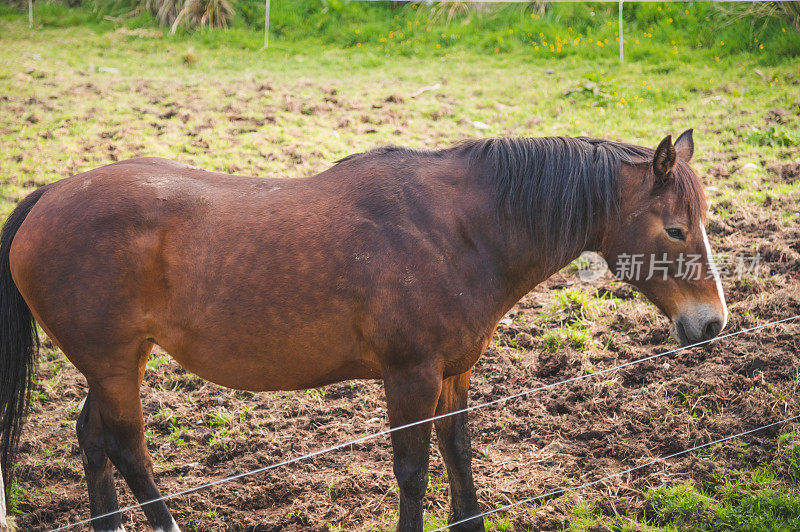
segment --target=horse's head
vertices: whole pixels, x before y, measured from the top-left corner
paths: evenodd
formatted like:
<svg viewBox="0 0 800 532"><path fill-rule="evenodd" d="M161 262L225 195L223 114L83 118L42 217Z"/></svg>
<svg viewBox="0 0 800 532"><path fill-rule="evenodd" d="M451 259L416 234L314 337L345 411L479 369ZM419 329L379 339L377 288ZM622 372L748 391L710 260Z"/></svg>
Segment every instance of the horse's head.
<svg viewBox="0 0 800 532"><path fill-rule="evenodd" d="M617 277L634 285L667 315L672 323L672 334L683 346L716 337L727 322L727 307L704 227L706 204L704 193L698 177L688 165L694 150L692 131L688 130L679 137L673 146L669 135L657 147L649 164L623 165L620 178L620 216L607 227L603 250L606 260Z"/></svg>

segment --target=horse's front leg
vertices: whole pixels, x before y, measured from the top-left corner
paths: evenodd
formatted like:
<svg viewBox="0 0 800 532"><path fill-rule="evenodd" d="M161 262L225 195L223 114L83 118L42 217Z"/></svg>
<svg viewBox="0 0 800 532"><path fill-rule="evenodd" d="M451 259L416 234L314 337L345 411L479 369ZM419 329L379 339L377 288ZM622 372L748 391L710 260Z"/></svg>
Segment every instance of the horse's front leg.
<svg viewBox="0 0 800 532"><path fill-rule="evenodd" d="M467 412L463 412L439 419L435 422L439 448L446 466L450 488L452 514L450 519L451 523L462 521L480 513L471 468L471 448ZM468 390L471 372L468 372L445 379L437 406L436 416L462 410L467 406ZM484 527L483 519L479 517L449 528L454 532L483 532Z"/></svg>
<svg viewBox="0 0 800 532"><path fill-rule="evenodd" d="M394 458L394 471L400 490L400 503L398 531L405 532L421 532L423 524L423 499L426 491L429 456L429 447L432 422L428 421L414 426L391 433ZM442 384L442 371L438 363L429 362L410 368L385 368L384 377L390 425L394 428L432 417L435 411Z"/></svg>

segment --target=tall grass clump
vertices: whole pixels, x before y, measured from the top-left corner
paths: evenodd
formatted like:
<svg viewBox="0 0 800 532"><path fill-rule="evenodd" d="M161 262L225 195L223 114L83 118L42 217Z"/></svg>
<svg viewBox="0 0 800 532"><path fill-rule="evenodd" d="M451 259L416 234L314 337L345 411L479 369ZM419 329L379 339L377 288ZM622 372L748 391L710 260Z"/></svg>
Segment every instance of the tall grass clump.
<svg viewBox="0 0 800 532"><path fill-rule="evenodd" d="M782 19L789 23L796 30L800 30L800 1L785 1L771 2L757 1L739 3L734 1L728 5L722 3L719 8L723 14L721 18L723 25L728 25L746 21L753 25L764 25L771 19Z"/></svg>
<svg viewBox="0 0 800 532"><path fill-rule="evenodd" d="M93 0L93 9L105 18L124 20L146 13L150 14L160 26L170 27L173 34L180 25L191 29L214 28L226 28L231 24L235 11L233 0Z"/></svg>
<svg viewBox="0 0 800 532"><path fill-rule="evenodd" d="M183 8L178 14L171 27L173 34L181 22L189 23L192 27L227 28L234 15L234 10L233 6L229 0L185 0ZM167 2L171 2L175 0L162 0Z"/></svg>

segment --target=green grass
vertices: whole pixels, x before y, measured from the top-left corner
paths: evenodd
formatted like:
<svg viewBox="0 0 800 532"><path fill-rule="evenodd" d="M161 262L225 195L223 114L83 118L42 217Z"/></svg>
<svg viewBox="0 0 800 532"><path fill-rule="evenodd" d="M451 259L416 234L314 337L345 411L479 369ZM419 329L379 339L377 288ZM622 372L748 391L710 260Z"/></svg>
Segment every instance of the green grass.
<svg viewBox="0 0 800 532"><path fill-rule="evenodd" d="M230 429L224 427L216 430L212 435L209 441L209 445L213 452L220 452L224 453L228 451L228 444L227 440L230 436Z"/></svg>
<svg viewBox="0 0 800 532"><path fill-rule="evenodd" d="M28 490L24 489L14 478L9 489L8 506L7 510L9 514L27 515L27 513L19 509L20 504L25 500Z"/></svg>
<svg viewBox="0 0 800 532"><path fill-rule="evenodd" d="M166 355L153 355L147 360L146 366L148 370L155 371L164 364L169 362L169 356L165 354Z"/></svg>
<svg viewBox="0 0 800 532"><path fill-rule="evenodd" d="M0 16L0 89L10 100L0 118L2 197L0 215L6 215L15 201L38 185L120 159L142 154L183 160L209 169L277 176L296 176L322 170L333 160L353 152L388 142L423 147L443 146L469 136L566 134L599 136L655 145L663 135L694 126L697 145L696 168L702 173L735 153L737 164L790 159L797 146L748 142L752 129L768 128L763 115L771 108L793 109L795 84L800 77L795 62L772 56L751 55L711 62L701 51L686 50L675 56L619 64L614 55L598 57L576 54L554 59L536 56L521 44L495 55L465 47L431 51L420 57L388 55L370 48L309 47L300 42L283 43L263 52L240 45L232 35L220 33L212 44L195 35L172 37L136 37L102 28L88 32L52 27L28 29L22 16ZM718 198L736 198L740 194L735 181L719 187ZM792 113L780 129L796 137L797 117ZM603 87L597 94L579 88L592 80ZM800 182L785 185L793 195L800 191ZM119 74L99 72L100 67L119 68ZM475 129L475 120L489 124L489 129ZM197 61L191 65L183 60L190 52Z"/></svg>
<svg viewBox="0 0 800 532"><path fill-rule="evenodd" d="M431 7L422 3L394 6L389 2L358 2L319 0L276 0L271 3L270 24L271 44L282 47L346 48L367 49L390 56L430 54L445 50L471 49L486 53L502 53L521 48L534 56L549 58L577 55L594 58L615 56L618 34L616 5L589 3L550 4L542 11L537 6L521 4L497 5L479 12L458 10L454 17L447 16L447 7ZM747 12L748 5L718 5L710 2L676 3L627 4L624 14L628 54L632 59L677 57L686 51L702 52L710 61L722 57L738 57L744 54L773 58L797 56L800 52L800 37L790 21L776 17L757 16ZM100 33L122 23L131 29L156 28L154 18L144 11L131 18L132 1L83 1L83 7L74 8L52 1L35 2L34 17L38 28L90 27ZM214 47L232 44L255 50L263 44L264 1L256 0L235 0L236 13L229 31L204 31L187 34L182 31L171 40L189 40L201 45ZM3 5L0 14L8 17L23 16L25 5L16 8Z"/></svg>
<svg viewBox="0 0 800 532"><path fill-rule="evenodd" d="M679 530L691 530L699 532L744 531L792 531L800 529L800 495L784 490L766 488L742 487L714 497L703 493L691 482L669 486L665 486L652 490L647 494L652 510L653 522Z"/></svg>
<svg viewBox="0 0 800 532"><path fill-rule="evenodd" d="M172 443L176 447L181 447L187 444L186 439L189 432L189 428L179 425L175 425L171 423L169 426L169 434L168 438Z"/></svg>
<svg viewBox="0 0 800 532"><path fill-rule="evenodd" d="M754 128L752 132L748 134L746 138L747 142L755 146L781 146L788 147L798 145L797 131L785 127L770 125L760 129Z"/></svg>
<svg viewBox="0 0 800 532"><path fill-rule="evenodd" d="M796 484L800 484L800 436L796 434L789 433L780 435L778 441L778 453L786 464L786 471L791 480Z"/></svg>
<svg viewBox="0 0 800 532"><path fill-rule="evenodd" d="M209 416L209 422L210 426L215 427L224 427L232 425L233 416L231 412L225 411L220 411L218 412L212 412Z"/></svg>
<svg viewBox="0 0 800 532"><path fill-rule="evenodd" d="M621 515L606 515L592 502L579 502L573 509L568 530L572 532L588 532L598 530L621 531L680 532L786 532L800 530L800 484L797 477L800 454L800 438L796 433L788 432L777 437L777 449L769 463L736 469L717 470L703 483L687 480L668 483L647 489L644 494L646 504L643 517L637 518ZM697 454L703 462L712 461L716 447ZM726 443L746 455L748 445L740 441Z"/></svg>
<svg viewBox="0 0 800 532"><path fill-rule="evenodd" d="M544 346L551 351L556 351L561 348L566 346L581 351L587 348L591 343L591 337L588 331L584 327L572 325L568 327L560 327L549 330L543 334Z"/></svg>
<svg viewBox="0 0 800 532"><path fill-rule="evenodd" d="M608 292L602 295L595 291L589 291L579 288L568 288L552 292L554 296L552 305L540 313L540 320L545 327L542 337L544 347L550 351L557 351L562 348L570 348L579 351L584 351L591 347L599 344L593 337L591 329L593 325L604 321L606 313L615 310L618 306L618 299Z"/></svg>
<svg viewBox="0 0 800 532"><path fill-rule="evenodd" d="M786 532L800 530L800 494L783 489L761 488L740 488L725 495L716 497L706 494L690 481L671 485L665 485L648 491L645 495L648 502L645 518L637 519L619 515L609 516L603 515L595 505L583 503L576 506L570 518L569 532L590 532L598 530L619 532L630 531L673 532Z"/></svg>

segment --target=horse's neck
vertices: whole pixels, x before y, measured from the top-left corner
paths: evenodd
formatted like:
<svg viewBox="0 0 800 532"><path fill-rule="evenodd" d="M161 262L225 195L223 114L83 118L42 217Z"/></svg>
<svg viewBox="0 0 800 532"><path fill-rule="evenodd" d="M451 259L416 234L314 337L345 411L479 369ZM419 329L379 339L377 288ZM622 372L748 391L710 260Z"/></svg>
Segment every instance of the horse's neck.
<svg viewBox="0 0 800 532"><path fill-rule="evenodd" d="M506 215L497 215L495 196L484 204L491 206L492 213L483 219L483 223L477 226L477 230L488 233L492 245L490 249L495 256L492 262L499 265L496 275L501 281L503 288L503 305L509 308L534 288L577 258L584 251L595 251L600 250L605 230L605 223L591 228L591 233L584 245L576 246L562 257L560 261L553 263L549 260L548 254L561 254L562 250L555 247L569 245L565 242L537 243L522 224L523 216L510 212ZM487 227L495 227L496 229L487 231Z"/></svg>
<svg viewBox="0 0 800 532"><path fill-rule="evenodd" d="M505 279L506 293L502 304L507 310L538 285L567 265L580 255L580 251L569 257L560 267L546 266L542 257L543 252L547 254L547 250L540 250L540 253L532 253L528 258L511 265L502 275Z"/></svg>

